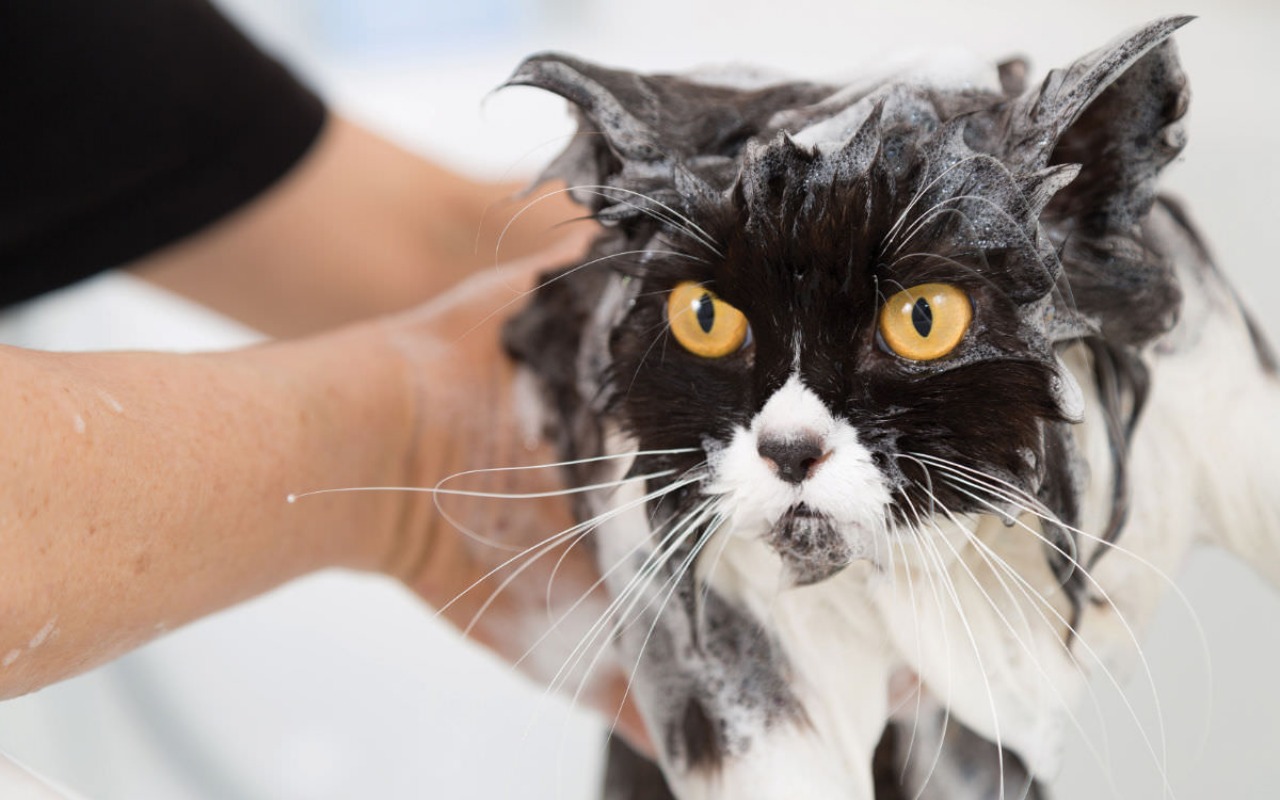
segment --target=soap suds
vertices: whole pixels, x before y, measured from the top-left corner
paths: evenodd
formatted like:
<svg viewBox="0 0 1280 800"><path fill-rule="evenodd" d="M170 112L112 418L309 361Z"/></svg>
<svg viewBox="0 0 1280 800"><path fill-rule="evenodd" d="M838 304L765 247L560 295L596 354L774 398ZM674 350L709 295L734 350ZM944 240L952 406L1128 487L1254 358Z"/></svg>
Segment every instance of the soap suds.
<svg viewBox="0 0 1280 800"><path fill-rule="evenodd" d="M122 413L124 409L120 403L110 394L103 390L98 390L97 393L101 400L105 403L117 414Z"/></svg>
<svg viewBox="0 0 1280 800"><path fill-rule="evenodd" d="M54 632L57 619L56 617L47 622L32 638L28 645L28 649L34 649L40 647L49 637Z"/></svg>

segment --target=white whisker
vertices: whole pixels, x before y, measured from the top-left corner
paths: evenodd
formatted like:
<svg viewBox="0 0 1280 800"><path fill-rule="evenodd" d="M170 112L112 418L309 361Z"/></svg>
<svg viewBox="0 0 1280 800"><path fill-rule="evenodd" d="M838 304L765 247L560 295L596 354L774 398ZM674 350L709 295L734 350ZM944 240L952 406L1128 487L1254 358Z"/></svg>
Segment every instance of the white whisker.
<svg viewBox="0 0 1280 800"><path fill-rule="evenodd" d="M603 522L640 504L691 484L698 483L698 479L691 479L681 483L672 484L638 498L619 507L610 509L602 514L551 535L535 544L530 545L490 570L439 608L435 616L443 613L470 591L503 570L536 550L550 546L554 548L558 544L584 530L589 530Z"/></svg>
<svg viewBox="0 0 1280 800"><path fill-rule="evenodd" d="M933 574L933 570L928 568L928 560L921 542L923 522L918 510L912 502L907 498L908 507L916 518L917 525L912 531L911 540L920 556L923 571L929 585L939 617L946 660L947 681L949 686L953 679L952 674L954 667L951 643L948 627L945 623L946 614L942 598ZM950 722L951 712L950 703L943 703L944 716L937 750L920 786L912 800L920 800L940 763L944 747L945 734ZM918 704L917 709L917 719L913 725L912 738L913 744L917 732L919 708ZM922 649L917 656L924 655ZM923 675L922 680L921 691L923 691ZM905 559L905 542L903 549Z"/></svg>
<svg viewBox="0 0 1280 800"><path fill-rule="evenodd" d="M974 532L966 531L969 535L969 540L1012 602L1020 607L1000 573L1008 575L1013 581L1020 594L1028 600L1032 608L1046 627L1052 630L1052 624L1041 608L1046 609L1088 649L1090 648L1082 632L1071 626L1070 622L1041 594L989 545L984 542ZM1083 726L1038 660L1028 649L1027 654L1062 707L1066 710L1068 718L1080 736L1080 740L1106 775L1113 795L1121 798L1109 761L1103 754L1110 751L1105 727L1101 730L1104 741L1100 749L1094 746ZM1064 640L1054 636L1054 640L1072 666L1083 676L1087 674ZM1096 691L1086 682L1096 715L1102 719L1102 709ZM1103 670L1109 669L1103 664Z"/></svg>
<svg viewBox="0 0 1280 800"><path fill-rule="evenodd" d="M1104 675L1114 687L1135 723L1149 752L1160 771L1166 795L1172 797L1173 791L1168 778L1167 743L1163 710L1150 665L1140 641L1127 619L1103 587L1076 558L1066 552L1058 544L1015 517L1014 524L1030 533L1069 561L1099 593L1103 599L1115 612L1117 618L1134 647L1145 674L1146 682L1151 691L1157 718L1160 747L1159 755L1141 723L1136 711L1120 684L1088 642L1081 639L1081 643L1103 670ZM966 490L962 486L952 483L953 488L996 512L1001 513L996 505ZM1021 504L989 487L979 486L970 481L977 488L982 488L996 497L1021 508ZM1070 526L1063 527L1098 541L1102 540ZM979 473L974 478L997 481L994 477ZM935 457L917 453L910 456L941 461ZM1025 508L1029 513L1051 521L1056 521L1037 513L1032 509ZM948 471L946 464L935 464L935 468ZM978 472L969 468L966 473ZM1068 623L1068 629L1074 631Z"/></svg>
<svg viewBox="0 0 1280 800"><path fill-rule="evenodd" d="M1174 579L1146 558L1116 542L1112 542L1080 528L1069 525L1057 517L1036 498L1009 482L962 464L928 454L912 453L912 456L931 462L940 467L951 467L962 472L980 482L988 482L983 488L995 496L1027 513L1058 526L1128 558L1147 568L1158 578L1179 598L1197 630L1207 660L1210 656L1207 635L1195 609Z"/></svg>
<svg viewBox="0 0 1280 800"><path fill-rule="evenodd" d="M669 580L670 587L667 591L639 648L627 681L619 707L610 727L611 732L616 728L623 709L633 687L634 677L639 671L641 661L652 637L672 596L679 587L682 579L691 565L711 539L711 534L722 521L712 504L706 512L700 515L695 527L699 527L709 519L713 520L708 534L696 542L685 559L677 568ZM649 608L647 606L641 613Z"/></svg>
<svg viewBox="0 0 1280 800"><path fill-rule="evenodd" d="M535 649L589 597L598 589L606 583L609 577L642 548L648 543L641 539L607 570L603 571L599 578L555 621L548 631L544 633L517 659L513 663L513 667L519 665L533 653ZM676 533L671 531L658 542L659 548L666 544ZM620 513L634 507L637 503L633 503L624 508L614 509ZM608 610L604 613L601 618L607 618Z"/></svg>
<svg viewBox="0 0 1280 800"><path fill-rule="evenodd" d="M511 298L483 316L469 328L455 338L455 342L462 341L495 317L536 292L540 289L562 280L584 269L609 260L630 256L641 256L654 253L701 262L705 260L692 255L671 251L662 251L650 249L639 249L607 254L585 261L552 276L538 285L526 290L514 290Z"/></svg>
<svg viewBox="0 0 1280 800"><path fill-rule="evenodd" d="M722 541L715 555L706 571L703 590L698 596L694 617L696 629L700 640L705 640L705 608L708 595L713 585L714 575L727 548L732 539L732 531L720 529L727 519L727 515L722 514L715 524L710 527L711 534L708 539L718 534Z"/></svg>
<svg viewBox="0 0 1280 800"><path fill-rule="evenodd" d="M723 258L723 253L710 235L687 216L668 205L644 193L616 186L602 185L579 185L567 190L591 191L604 198L620 202L643 213L648 213L658 221L671 225L678 230L685 233L718 257ZM642 206L622 201L610 196L607 192L615 192L636 197L657 206L667 212L671 216L665 218Z"/></svg>
<svg viewBox="0 0 1280 800"><path fill-rule="evenodd" d="M965 157L948 166L943 170L928 183L916 191L911 200L897 218L884 238L886 246L892 243L901 226L919 201L944 178L954 170L982 157L982 154L975 154Z"/></svg>
<svg viewBox="0 0 1280 800"><path fill-rule="evenodd" d="M642 587L673 555L693 531L693 523L697 515L712 503L706 499L690 516L680 520L672 530L655 548L638 571L614 598L597 621L584 635L550 683L548 691L558 690L573 669L577 667L585 656L586 651L599 637L614 617L625 620L639 603ZM612 639L620 628L615 627L614 632L606 640ZM617 612L625 606L620 617Z"/></svg>
<svg viewBox="0 0 1280 800"><path fill-rule="evenodd" d="M1119 694L1139 730L1152 758L1156 760L1169 797L1174 795L1168 780L1167 738L1162 707L1151 668L1140 642L1132 628L1113 600L1085 568L1072 559L1072 563L1097 590L1112 609L1134 645L1153 698L1160 738L1160 755L1156 753L1134 708L1125 694L1121 685L1087 641L1078 639L1101 668L1104 674ZM1065 557L1071 558L1049 539L1020 521L1015 519L1015 524L1031 533ZM993 505L957 486L956 490L994 509ZM1075 628L1067 623L1066 627L1076 636Z"/></svg>
<svg viewBox="0 0 1280 800"><path fill-rule="evenodd" d="M908 598L911 605L915 642L915 653L923 653L923 648L920 627L920 615L915 596L914 580L905 544L896 532L889 537L890 550L896 543L902 554L903 570L906 578ZM921 679L917 675L916 701L911 734L903 761L902 771L898 780L903 781L914 748L924 690ZM919 515L910 499L904 497L910 511L919 520ZM915 535L915 530L908 528L907 535Z"/></svg>
<svg viewBox="0 0 1280 800"><path fill-rule="evenodd" d="M464 634L470 632L479 619L511 581L544 555L568 539L588 535L603 523L641 504L660 497L697 482L701 478L693 478L671 484L608 511L589 520L579 523L532 546L524 549L488 572L457 595L436 612L437 617L479 585L520 559L530 555L528 560L506 577L484 602L464 630Z"/></svg>
<svg viewBox="0 0 1280 800"><path fill-rule="evenodd" d="M930 538L920 537L918 541L932 551L932 558L939 571L939 578L951 599L957 615L964 629L972 650L979 673L983 677L991 718L997 753L997 767L999 774L999 796L1004 799L1005 791L1004 778L1005 768L1004 749L995 698L990 682L989 675L974 633L965 613L957 591L945 567L945 563L934 542ZM940 537L945 543L947 537Z"/></svg>
<svg viewBox="0 0 1280 800"><path fill-rule="evenodd" d="M615 508L598 515L594 518L602 522L617 516L614 512L629 510L639 505L646 504L653 500L657 500L649 516L650 527L654 528L654 519L666 497L689 485L705 479L703 471L706 465L705 461L696 464L688 469L675 481L635 500L627 502L621 507ZM551 612L553 586L560 568L573 545L560 556L547 579L546 604L549 616ZM693 452L696 448L684 448L673 451L641 451L636 455L675 452ZM628 555L641 547L644 543L642 539L629 551Z"/></svg>
<svg viewBox="0 0 1280 800"><path fill-rule="evenodd" d="M538 492L525 492L505 493L446 489L430 487L412 486L366 486L329 488L288 495L286 499L291 503L304 498L326 494L364 492L387 492L391 491L425 493L436 495L453 496L493 499L535 499L562 496L618 487L630 482L672 475L676 470L664 470L602 483Z"/></svg>
<svg viewBox="0 0 1280 800"><path fill-rule="evenodd" d="M465 470L451 475L442 480L439 485L470 475L519 471L526 471L573 466L632 458L638 458L659 455L672 455L699 452L699 448L690 447L639 451L629 451L564 461L544 463L535 465L526 465Z"/></svg>
<svg viewBox="0 0 1280 800"><path fill-rule="evenodd" d="M1009 575L1023 596L1031 603L1031 607L1047 628L1052 629L1052 625L1039 606L1042 606L1078 638L1096 661L1097 656L1082 635L1062 616L1060 612L972 530L968 528L944 505L939 503L949 521L965 535L966 539L984 561L1012 604L1019 611L1027 638L1021 637L962 557L937 526L933 526L960 566L1028 658L1054 696L1098 764L1105 767L1103 757L1088 739L1083 726L1028 643L1034 640L1029 618L1013 594L1001 571ZM1063 640L1052 637L1076 671L1083 676L1085 672ZM1090 693L1100 717L1101 709L1095 693ZM1102 669L1109 672L1105 664L1099 662ZM1109 675L1118 691L1119 684ZM1108 771L1108 781L1113 779Z"/></svg>

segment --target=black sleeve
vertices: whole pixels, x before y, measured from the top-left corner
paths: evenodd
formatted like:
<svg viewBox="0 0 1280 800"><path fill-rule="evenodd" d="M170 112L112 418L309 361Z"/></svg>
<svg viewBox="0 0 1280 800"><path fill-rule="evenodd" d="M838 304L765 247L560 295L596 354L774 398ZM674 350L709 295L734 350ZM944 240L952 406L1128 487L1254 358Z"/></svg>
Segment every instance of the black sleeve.
<svg viewBox="0 0 1280 800"><path fill-rule="evenodd" d="M280 178L308 150L324 124L325 108L280 65L259 51L205 0L0 0L0 306L22 300L131 260L196 231L238 207Z"/></svg>

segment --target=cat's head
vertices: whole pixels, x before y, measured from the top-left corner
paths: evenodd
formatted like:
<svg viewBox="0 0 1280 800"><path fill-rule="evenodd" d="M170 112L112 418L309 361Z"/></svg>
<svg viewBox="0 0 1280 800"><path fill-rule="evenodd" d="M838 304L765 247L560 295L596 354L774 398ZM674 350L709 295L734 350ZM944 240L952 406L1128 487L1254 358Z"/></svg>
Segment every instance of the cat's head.
<svg viewBox="0 0 1280 800"><path fill-rule="evenodd" d="M974 492L973 479L1036 497L1067 523L1074 523L1080 486L1070 426L1082 412L1081 388L1059 358L1065 347L1081 341L1122 376L1112 412L1136 417L1145 383L1139 349L1174 324L1180 295L1167 265L1145 245L1140 226L1153 201L1156 174L1180 151L1187 89L1168 38L1187 18L1156 22L1023 89L1017 63L1001 69L998 89L949 89L893 78L861 89L784 81L737 87L714 78L639 75L553 55L535 56L520 67L510 82L547 89L570 99L580 117L580 132L552 169L608 227L593 256L602 260L548 287L512 331L513 350L548 374L561 373L556 394L576 455L591 455L602 446L589 420L605 417L646 453L638 469L703 477L685 493L717 499L735 534L765 539L781 556L795 582L817 581L856 558L881 556L894 526L926 526L939 511L994 513L996 492Z"/></svg>

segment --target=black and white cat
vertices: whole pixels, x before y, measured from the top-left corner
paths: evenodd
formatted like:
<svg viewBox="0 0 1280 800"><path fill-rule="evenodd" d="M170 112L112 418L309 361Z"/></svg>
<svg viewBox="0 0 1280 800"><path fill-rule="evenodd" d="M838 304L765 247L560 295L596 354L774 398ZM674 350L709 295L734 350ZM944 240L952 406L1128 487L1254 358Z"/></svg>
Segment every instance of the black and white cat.
<svg viewBox="0 0 1280 800"><path fill-rule="evenodd" d="M945 86L900 76L844 86L730 76L644 76L547 54L528 59L510 81L562 94L577 110L581 132L551 168L606 227L586 262L552 276L506 331L509 350L537 377L547 433L571 460L569 480L578 486L646 475L580 502L613 602L577 653L607 645L634 676L632 690L658 750L662 776L617 744L609 778L610 797L751 798L1042 797L1089 676L1134 666L1141 630L1179 560L1197 539L1225 545L1280 579L1280 511L1267 462L1280 448L1276 363L1178 205L1156 194L1158 172L1181 151L1188 90L1169 37L1187 18L1156 21L1026 88L1024 63L1003 64L990 85Z"/></svg>

